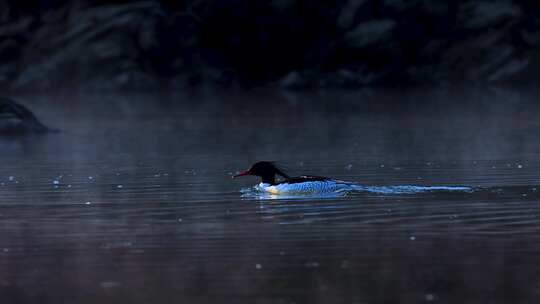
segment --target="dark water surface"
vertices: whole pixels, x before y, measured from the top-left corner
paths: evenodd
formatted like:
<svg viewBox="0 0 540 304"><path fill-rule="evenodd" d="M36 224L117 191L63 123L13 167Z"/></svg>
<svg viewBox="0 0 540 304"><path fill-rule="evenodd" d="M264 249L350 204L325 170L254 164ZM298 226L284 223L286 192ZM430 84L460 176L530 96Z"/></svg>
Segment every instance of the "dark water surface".
<svg viewBox="0 0 540 304"><path fill-rule="evenodd" d="M536 93L501 90L474 90L467 93L443 90L426 92L350 92L295 95L288 93L223 94L219 96L159 94L81 94L21 97L47 124L63 129L62 133L24 138L1 138L2 164L0 171L0 303L468 303L535 303L540 296L540 105ZM259 182L254 178L231 180L231 175L261 159L282 161L294 173L325 175L370 186L418 185L423 186L472 186L474 192L438 192L394 194L359 192L338 198L265 200L243 196L240 191Z"/></svg>

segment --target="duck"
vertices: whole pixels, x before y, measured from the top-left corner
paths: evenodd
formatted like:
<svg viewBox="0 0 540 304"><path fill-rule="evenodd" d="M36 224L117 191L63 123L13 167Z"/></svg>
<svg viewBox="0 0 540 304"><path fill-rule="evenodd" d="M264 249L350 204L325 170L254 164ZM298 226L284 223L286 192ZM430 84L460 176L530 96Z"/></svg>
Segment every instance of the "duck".
<svg viewBox="0 0 540 304"><path fill-rule="evenodd" d="M275 162L267 161L259 161L254 164L247 170L241 172L232 176L235 178L246 176L256 176L261 178L260 183L254 187L256 190L276 195L283 194L322 194L335 193L354 190L354 185L350 183L322 176L303 175L294 177L289 176L284 170L278 167ZM278 175L281 179L277 180Z"/></svg>

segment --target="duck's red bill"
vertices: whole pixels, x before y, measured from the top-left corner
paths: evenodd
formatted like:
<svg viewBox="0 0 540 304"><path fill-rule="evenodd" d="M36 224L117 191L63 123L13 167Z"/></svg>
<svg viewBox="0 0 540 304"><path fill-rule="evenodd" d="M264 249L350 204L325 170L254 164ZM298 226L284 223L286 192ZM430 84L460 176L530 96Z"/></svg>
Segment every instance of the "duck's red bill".
<svg viewBox="0 0 540 304"><path fill-rule="evenodd" d="M252 174L248 171L245 171L238 174L233 176L233 178L237 178L238 177L251 175Z"/></svg>

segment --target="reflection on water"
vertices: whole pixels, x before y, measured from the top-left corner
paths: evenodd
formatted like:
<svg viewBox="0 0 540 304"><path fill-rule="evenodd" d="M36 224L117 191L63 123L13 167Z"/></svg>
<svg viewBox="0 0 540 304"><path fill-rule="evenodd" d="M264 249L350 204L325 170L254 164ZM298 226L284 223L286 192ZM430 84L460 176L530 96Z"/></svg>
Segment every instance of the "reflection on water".
<svg viewBox="0 0 540 304"><path fill-rule="evenodd" d="M179 96L171 94L21 96L47 124L65 130L59 134L21 138L1 138L3 161L0 172L0 299L2 303L353 303L532 303L538 298L540 281L536 267L540 250L540 176L539 105L534 102L536 94L499 91L450 92L446 91L384 93L368 91L295 95L265 93ZM230 180L232 174L257 160L278 160L287 162L292 174L322 175L358 183L356 190L340 196L269 199L241 191L256 185L258 179ZM400 101L402 105L388 105L389 101Z"/></svg>

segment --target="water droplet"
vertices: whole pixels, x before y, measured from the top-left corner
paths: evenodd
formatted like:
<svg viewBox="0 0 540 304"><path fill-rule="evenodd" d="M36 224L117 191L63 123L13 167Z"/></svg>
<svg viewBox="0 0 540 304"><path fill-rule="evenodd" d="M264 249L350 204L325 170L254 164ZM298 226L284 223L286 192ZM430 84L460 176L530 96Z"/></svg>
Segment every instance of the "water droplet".
<svg viewBox="0 0 540 304"><path fill-rule="evenodd" d="M116 187L119 189L123 188L123 185L117 185Z"/></svg>
<svg viewBox="0 0 540 304"><path fill-rule="evenodd" d="M262 265L261 264L257 264L256 263L255 268L259 270L262 269Z"/></svg>
<svg viewBox="0 0 540 304"><path fill-rule="evenodd" d="M8 179L9 181L13 181L14 180L14 176L9 176Z"/></svg>
<svg viewBox="0 0 540 304"><path fill-rule="evenodd" d="M84 203L87 205L91 205L91 203L92 202L88 201Z"/></svg>
<svg viewBox="0 0 540 304"><path fill-rule="evenodd" d="M415 236L411 236L410 239L412 241L416 240L416 237Z"/></svg>
<svg viewBox="0 0 540 304"><path fill-rule="evenodd" d="M53 183L54 185L58 185L61 183L57 180L54 180Z"/></svg>
<svg viewBox="0 0 540 304"><path fill-rule="evenodd" d="M517 168L522 169L523 167L520 163L519 165L518 163Z"/></svg>
<svg viewBox="0 0 540 304"><path fill-rule="evenodd" d="M88 176L89 181L90 180L93 180L95 178L92 176Z"/></svg>

